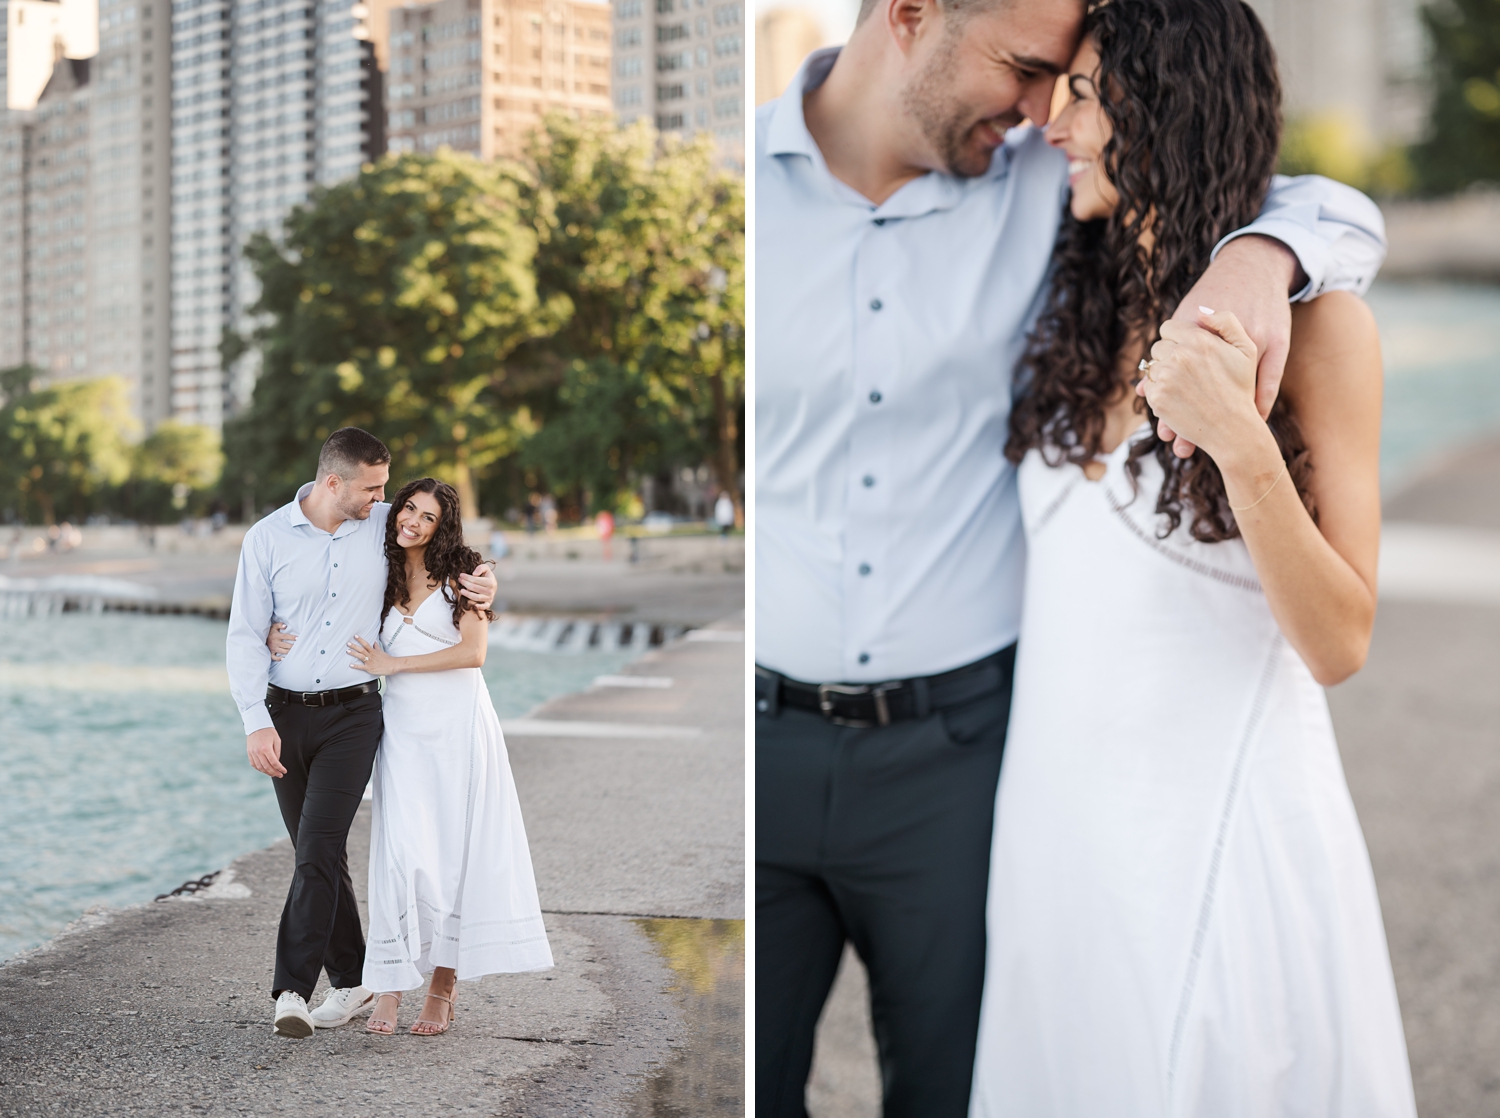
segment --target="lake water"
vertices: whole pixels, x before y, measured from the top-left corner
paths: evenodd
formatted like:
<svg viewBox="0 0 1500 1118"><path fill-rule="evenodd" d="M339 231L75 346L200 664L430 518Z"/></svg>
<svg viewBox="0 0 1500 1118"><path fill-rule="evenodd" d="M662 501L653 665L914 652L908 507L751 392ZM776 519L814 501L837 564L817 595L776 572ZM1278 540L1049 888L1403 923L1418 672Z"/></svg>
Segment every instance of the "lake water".
<svg viewBox="0 0 1500 1118"><path fill-rule="evenodd" d="M1368 296L1379 325L1386 373L1382 446L1382 483L1389 493L1437 456L1473 440L1500 434L1500 287L1438 283L1376 283Z"/></svg>
<svg viewBox="0 0 1500 1118"><path fill-rule="evenodd" d="M189 617L66 614L47 618L8 619L0 664L0 925L0 959L42 942L94 904L124 905L142 902L285 836L269 779L253 771L246 762L241 724L226 687L223 666L225 623ZM614 673L638 653L527 654L492 647L483 670L501 718L518 717L549 698L584 689L596 675Z"/></svg>

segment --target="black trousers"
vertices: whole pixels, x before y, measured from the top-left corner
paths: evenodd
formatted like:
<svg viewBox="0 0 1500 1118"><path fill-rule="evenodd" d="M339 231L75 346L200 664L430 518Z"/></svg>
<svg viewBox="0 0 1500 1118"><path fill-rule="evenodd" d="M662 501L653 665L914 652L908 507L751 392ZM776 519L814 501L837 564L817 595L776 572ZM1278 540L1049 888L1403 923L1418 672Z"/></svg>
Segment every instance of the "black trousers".
<svg viewBox="0 0 1500 1118"><path fill-rule="evenodd" d="M347 862L347 837L367 785L383 730L381 695L373 691L344 703L320 708L270 701L271 716L282 741L281 762L288 772L273 781L282 817L295 848L295 871L280 920L272 995L289 989L309 999L324 968L334 988L360 985L366 944Z"/></svg>
<svg viewBox="0 0 1500 1118"><path fill-rule="evenodd" d="M1001 652L1002 685L998 691L920 719L872 729L841 728L808 711L786 710L756 716L756 1038L757 1114L762 1118L806 1118L805 1095L816 1028L846 941L853 943L869 973L872 1016L882 1076L885 1118L966 1118L984 971L986 897L995 796L1009 712L1015 646Z"/></svg>

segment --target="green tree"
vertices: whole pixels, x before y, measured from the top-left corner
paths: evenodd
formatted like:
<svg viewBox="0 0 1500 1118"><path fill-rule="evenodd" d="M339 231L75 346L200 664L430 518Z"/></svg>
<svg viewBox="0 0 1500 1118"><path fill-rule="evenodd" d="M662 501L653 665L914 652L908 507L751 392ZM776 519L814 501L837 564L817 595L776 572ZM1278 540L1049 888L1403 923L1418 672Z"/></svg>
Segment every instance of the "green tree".
<svg viewBox="0 0 1500 1118"><path fill-rule="evenodd" d="M1433 107L1427 139L1412 150L1413 162L1421 188L1428 193L1452 192L1479 181L1500 182L1500 3L1495 0L1440 0L1422 10L1432 46Z"/></svg>
<svg viewBox="0 0 1500 1118"><path fill-rule="evenodd" d="M542 297L568 300L574 311L556 332L522 346L513 363L525 367L544 391L531 402L539 429L522 453L554 485L587 491L595 507L618 507L636 477L684 462L712 461L720 483L739 499L744 397L744 196L742 180L717 167L716 148L707 138L691 144L660 138L643 123L623 130L607 119L578 120L554 113L533 136L522 167L513 168L540 244L535 268Z"/></svg>
<svg viewBox="0 0 1500 1118"><path fill-rule="evenodd" d="M219 484L223 463L219 434L206 427L169 420L158 425L148 437L130 449L130 478L120 490L119 511L142 522L162 523L187 510L190 502L199 503Z"/></svg>
<svg viewBox="0 0 1500 1118"><path fill-rule="evenodd" d="M6 400L0 411L0 508L11 509L23 520L39 519L49 525L68 518L80 519L99 509L129 474L129 438L135 431L125 383L119 378L66 382L38 390L31 387L32 377L11 369L0 377Z"/></svg>
<svg viewBox="0 0 1500 1118"><path fill-rule="evenodd" d="M531 264L538 242L531 223L519 219L519 189L511 177L468 156L444 152L435 157L400 156L367 169L354 180L319 192L287 218L280 244L261 234L247 248L263 290L254 311L267 317L251 341L259 349L261 368L250 410L225 430L230 482L257 484L265 497L288 497L298 482L310 478L318 447L329 432L346 423L365 427L388 442L404 471L427 471L454 482L469 516L477 512L475 475L516 448L526 423L506 382L506 359L521 342L554 330L568 312L565 300L539 297ZM246 342L227 338L226 359L235 359Z"/></svg>

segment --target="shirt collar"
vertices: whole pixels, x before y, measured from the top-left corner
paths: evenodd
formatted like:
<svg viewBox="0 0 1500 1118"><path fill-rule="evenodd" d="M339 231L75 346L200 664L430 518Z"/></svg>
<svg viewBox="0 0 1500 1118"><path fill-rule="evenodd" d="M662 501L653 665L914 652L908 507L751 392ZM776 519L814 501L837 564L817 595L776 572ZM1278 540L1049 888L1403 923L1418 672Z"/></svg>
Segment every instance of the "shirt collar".
<svg viewBox="0 0 1500 1118"><path fill-rule="evenodd" d="M823 83L831 71L842 48L835 46L815 51L806 58L773 109L767 135L767 153L771 156L806 156L827 177L836 196L845 201L867 207L875 218L910 218L955 207L971 189L1002 179L1008 169L1012 144L1024 134L1025 129L1014 129L995 152L989 171L975 178L960 178L941 172L930 172L904 185L878 207L829 173L821 152L806 126L803 101L806 94Z"/></svg>
<svg viewBox="0 0 1500 1118"><path fill-rule="evenodd" d="M316 531L320 531L306 516L301 507L301 502L311 494L315 483L308 482L299 487L293 500L285 507L288 521L293 526L305 526ZM358 530L366 523L362 520L353 520L345 519L332 534L332 538L340 539Z"/></svg>

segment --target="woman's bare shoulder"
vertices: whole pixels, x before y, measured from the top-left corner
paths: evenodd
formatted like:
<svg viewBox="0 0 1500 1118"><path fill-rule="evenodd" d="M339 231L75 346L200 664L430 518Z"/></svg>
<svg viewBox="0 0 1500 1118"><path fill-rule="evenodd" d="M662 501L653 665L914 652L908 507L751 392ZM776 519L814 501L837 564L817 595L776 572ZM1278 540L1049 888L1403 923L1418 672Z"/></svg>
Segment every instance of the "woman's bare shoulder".
<svg viewBox="0 0 1500 1118"><path fill-rule="evenodd" d="M1338 394L1372 388L1378 391L1383 376L1379 334L1374 316L1366 302L1352 292L1334 291L1293 307L1291 339L1283 389L1294 396L1321 395L1325 390Z"/></svg>

